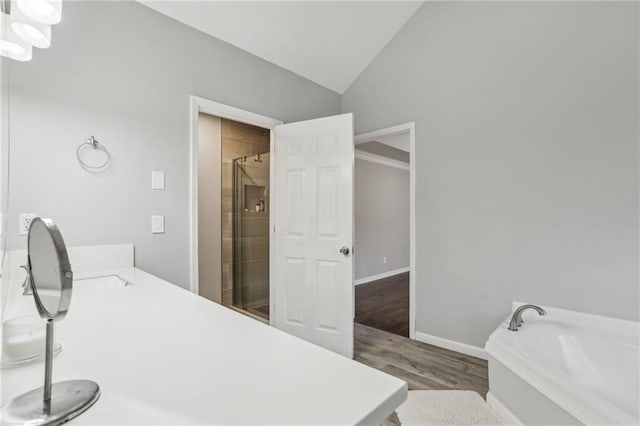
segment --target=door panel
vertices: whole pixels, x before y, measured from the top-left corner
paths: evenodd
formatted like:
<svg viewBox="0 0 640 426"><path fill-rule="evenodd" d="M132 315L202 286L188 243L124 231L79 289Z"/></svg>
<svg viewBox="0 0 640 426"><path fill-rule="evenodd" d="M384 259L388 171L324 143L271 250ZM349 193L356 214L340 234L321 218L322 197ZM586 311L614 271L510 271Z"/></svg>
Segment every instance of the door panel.
<svg viewBox="0 0 640 426"><path fill-rule="evenodd" d="M280 329L349 357L353 357L353 259L350 252L353 244L353 176L354 153L352 113L336 116L282 125L275 127L275 178L274 187L276 203L274 213L275 227L272 292L273 304L272 324ZM348 247L348 255L340 254L341 247Z"/></svg>
<svg viewBox="0 0 640 426"><path fill-rule="evenodd" d="M286 180L287 184L286 189L286 196L285 205L280 207L285 210L287 217L284 230L290 238L300 237L304 237L303 218L303 208L304 174L304 170L293 170L287 172Z"/></svg>
<svg viewBox="0 0 640 426"><path fill-rule="evenodd" d="M286 292L283 296L287 304L283 306L285 310L285 318L287 323L293 326L303 326L305 321L304 314L304 289L298 284L304 281L306 274L306 267L304 259L296 258L285 258L286 266Z"/></svg>

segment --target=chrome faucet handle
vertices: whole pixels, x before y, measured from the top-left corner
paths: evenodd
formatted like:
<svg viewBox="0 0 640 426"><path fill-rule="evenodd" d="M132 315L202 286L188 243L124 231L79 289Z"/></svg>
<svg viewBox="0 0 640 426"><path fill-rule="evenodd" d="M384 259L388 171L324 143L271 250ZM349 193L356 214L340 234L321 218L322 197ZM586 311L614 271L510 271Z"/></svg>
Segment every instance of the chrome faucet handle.
<svg viewBox="0 0 640 426"><path fill-rule="evenodd" d="M23 291L22 295L32 295L33 293L31 286L31 271L28 265L21 265L20 267L25 270L26 274L24 282L22 284Z"/></svg>
<svg viewBox="0 0 640 426"><path fill-rule="evenodd" d="M525 310L532 309L536 311L539 315L543 316L547 315L546 311L540 307L536 305L529 304L527 305L523 305L519 307L513 312L508 329L511 331L518 331L519 327L523 324L524 320L522 319L522 315Z"/></svg>

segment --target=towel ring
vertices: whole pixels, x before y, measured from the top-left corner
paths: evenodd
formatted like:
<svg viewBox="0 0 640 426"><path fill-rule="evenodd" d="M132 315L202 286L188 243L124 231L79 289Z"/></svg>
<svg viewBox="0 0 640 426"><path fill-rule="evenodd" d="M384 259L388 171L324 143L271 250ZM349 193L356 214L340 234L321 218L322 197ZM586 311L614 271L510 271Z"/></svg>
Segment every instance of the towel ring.
<svg viewBox="0 0 640 426"><path fill-rule="evenodd" d="M101 144L96 140L94 136L91 137L77 147L76 153L77 159L83 168L91 170L100 170L106 168L111 162L111 155L107 149ZM86 145L91 145L93 149L102 150L106 155L106 159L104 163L96 166L88 164L82 160L80 153L81 149Z"/></svg>

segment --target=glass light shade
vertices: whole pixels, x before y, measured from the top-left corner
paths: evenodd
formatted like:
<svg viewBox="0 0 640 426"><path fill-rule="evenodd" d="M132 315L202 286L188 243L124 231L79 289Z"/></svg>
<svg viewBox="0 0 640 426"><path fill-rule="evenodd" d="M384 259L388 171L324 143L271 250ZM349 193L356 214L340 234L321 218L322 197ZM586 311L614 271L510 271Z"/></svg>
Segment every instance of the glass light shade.
<svg viewBox="0 0 640 426"><path fill-rule="evenodd" d="M39 48L48 48L51 44L51 25L36 22L25 16L19 8L14 8L11 12L10 18L11 28L18 36L28 43Z"/></svg>
<svg viewBox="0 0 640 426"><path fill-rule="evenodd" d="M8 15L2 12L0 19L0 55L19 61L28 61L32 59L32 45L28 43L17 35L12 29L10 25L10 19Z"/></svg>
<svg viewBox="0 0 640 426"><path fill-rule="evenodd" d="M61 20L62 0L17 0L18 7L25 16L36 22L49 25L53 25L59 23Z"/></svg>

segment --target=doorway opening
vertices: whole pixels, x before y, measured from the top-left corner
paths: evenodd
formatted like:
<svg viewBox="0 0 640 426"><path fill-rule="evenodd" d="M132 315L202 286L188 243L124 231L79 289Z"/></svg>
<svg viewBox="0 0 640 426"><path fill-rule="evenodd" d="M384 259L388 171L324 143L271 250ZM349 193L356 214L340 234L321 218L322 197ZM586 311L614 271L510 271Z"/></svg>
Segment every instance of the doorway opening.
<svg viewBox="0 0 640 426"><path fill-rule="evenodd" d="M355 261L355 322L364 325L406 337L414 338L415 328L415 313L414 234L414 189L415 167L414 163L415 129L414 122L359 135L355 137Z"/></svg>
<svg viewBox="0 0 640 426"><path fill-rule="evenodd" d="M349 113L284 124L279 121L196 97L191 97L191 129L190 234L191 292L205 296L205 282L200 268L210 267L214 281L219 280L210 299L294 335L351 358L354 340L353 311L353 177L354 147L353 140L353 115ZM218 119L219 127L211 133L224 136L223 119L233 121L229 126L256 126L251 131L269 131L268 155L264 149L228 155L228 164L222 164L222 136L212 145L214 177L207 177L205 161L199 154L205 144L202 138L205 132L201 125L208 116ZM250 236L263 237L256 228L267 222L268 237L248 242L262 245L268 238L269 253L261 267L253 270L263 283L256 289L247 284L247 275L253 273L241 264L261 260L247 257L254 247L241 243ZM222 280L223 266L222 242L225 237L231 241L232 265L239 269L226 271L237 282L225 285ZM231 184L222 188L223 165L232 174ZM211 234L201 235L206 228L201 222L212 218ZM223 189L231 196L226 198L227 210L221 209ZM223 220L231 224L231 235L223 233ZM212 241L214 255L208 255L204 244ZM219 193L213 197L208 193L207 184ZM212 202L201 200L200 194L207 195ZM267 173L264 164L268 163L268 182L263 176ZM214 213L204 212L208 204ZM268 271L268 282L264 280L264 270Z"/></svg>
<svg viewBox="0 0 640 426"><path fill-rule="evenodd" d="M263 321L269 322L270 306L269 288L270 276L269 260L270 256L271 176L272 128L282 122L203 99L192 97L191 172L191 291L213 301Z"/></svg>

